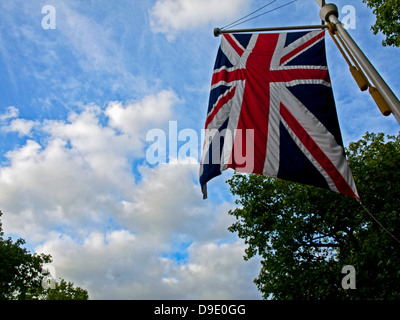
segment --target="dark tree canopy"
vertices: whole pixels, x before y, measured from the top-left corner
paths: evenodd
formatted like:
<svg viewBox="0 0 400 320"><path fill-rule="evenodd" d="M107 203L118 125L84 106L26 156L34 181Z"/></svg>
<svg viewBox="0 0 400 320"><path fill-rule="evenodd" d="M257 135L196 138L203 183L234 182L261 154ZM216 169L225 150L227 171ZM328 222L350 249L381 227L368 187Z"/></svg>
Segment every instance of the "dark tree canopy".
<svg viewBox="0 0 400 320"><path fill-rule="evenodd" d="M255 282L265 298L282 299L400 299L400 245L377 224L355 199L327 190L252 174L248 175L235 174L228 182L232 193L236 196L238 207L228 212L238 219L229 229L245 240L247 246L245 260L249 259L257 254L262 258L262 269ZM400 135L385 138L383 134L367 134L361 140L350 144L346 154L363 204L386 229L400 240ZM356 273L356 289L343 289L341 283L344 276L341 269L346 265L354 266Z"/></svg>

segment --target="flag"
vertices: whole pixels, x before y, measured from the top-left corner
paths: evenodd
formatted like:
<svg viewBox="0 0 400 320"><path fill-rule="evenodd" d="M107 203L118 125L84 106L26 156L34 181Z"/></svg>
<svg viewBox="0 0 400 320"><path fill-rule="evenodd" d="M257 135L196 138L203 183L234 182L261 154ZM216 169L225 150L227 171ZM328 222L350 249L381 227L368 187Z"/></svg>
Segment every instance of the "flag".
<svg viewBox="0 0 400 320"><path fill-rule="evenodd" d="M254 173L329 189L359 199L351 171L345 157L342 139L326 60L324 31L273 33L267 34L226 34L222 36L214 68L205 127L204 142L200 167L200 183L204 198L207 198L207 182L229 168L241 172Z"/></svg>

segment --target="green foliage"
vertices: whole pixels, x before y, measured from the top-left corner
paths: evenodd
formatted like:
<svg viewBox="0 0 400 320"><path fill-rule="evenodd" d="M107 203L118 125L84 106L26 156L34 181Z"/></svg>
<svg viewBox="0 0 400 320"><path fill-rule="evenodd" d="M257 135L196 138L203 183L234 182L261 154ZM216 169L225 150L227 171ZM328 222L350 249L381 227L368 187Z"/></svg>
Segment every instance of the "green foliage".
<svg viewBox="0 0 400 320"><path fill-rule="evenodd" d="M0 299L18 299L20 300L29 299L30 292L41 287L41 283L43 276L41 272L43 264L51 262L50 256L42 254L40 255L34 254L30 254L26 249L22 247L25 243L24 239L19 239L14 243L11 238L3 239L3 232L0 225ZM0 210L0 217L2 214Z"/></svg>
<svg viewBox="0 0 400 320"><path fill-rule="evenodd" d="M265 298L282 299L400 299L400 244L387 234L363 209L355 199L327 190L252 174L248 175L235 174L228 182L232 193L237 196L236 203L240 206L228 212L238 220L228 229L244 239L247 246L245 259L249 259L257 254L262 258L262 269L255 282ZM384 138L383 134L367 134L362 139L349 145L347 156L362 202L390 232L400 238L400 168L400 136ZM344 290L341 285L341 279L345 276L340 271L344 265L353 265L356 270L356 280L357 288L353 290Z"/></svg>
<svg viewBox="0 0 400 320"><path fill-rule="evenodd" d="M376 35L380 30L387 38L381 43L385 46L395 46L400 47L400 1L396 0L363 0L363 2L367 4L368 7L373 9L373 13L375 14L376 18L376 22L371 28Z"/></svg>
<svg viewBox="0 0 400 320"><path fill-rule="evenodd" d="M12 238L3 239L4 234L0 220L0 300L88 300L88 295L87 291L80 288L74 288L72 283L67 283L62 278L60 283L53 289L43 289L42 282L46 274L43 273L43 265L51 262L51 256L43 254L31 254L23 246L26 240L19 239L13 243ZM3 215L0 210L0 217Z"/></svg>
<svg viewBox="0 0 400 320"><path fill-rule="evenodd" d="M88 300L88 295L87 291L79 287L74 287L72 282L66 282L65 280L61 279L60 283L56 283L55 288L53 289L49 288L45 293L44 299L49 300Z"/></svg>

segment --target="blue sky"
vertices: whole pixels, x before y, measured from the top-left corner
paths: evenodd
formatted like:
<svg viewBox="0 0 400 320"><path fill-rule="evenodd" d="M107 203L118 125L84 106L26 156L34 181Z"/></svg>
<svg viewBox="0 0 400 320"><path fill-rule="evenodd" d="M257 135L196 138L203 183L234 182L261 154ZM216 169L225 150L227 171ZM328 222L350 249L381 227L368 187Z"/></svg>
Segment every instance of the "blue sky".
<svg viewBox="0 0 400 320"><path fill-rule="evenodd" d="M260 271L259 259L243 261L244 243L226 229L235 221L226 213L235 206L225 181L233 173L229 172L209 183L209 200L203 201L198 182L198 157L174 159L168 148L170 142L177 143L178 149L186 142L169 139L173 135L197 133L195 146L200 149L212 70L219 42L212 32L214 27L225 25L264 5L268 1L214 0L21 1L0 3L0 208L4 214L2 220L5 234L26 239L29 250L51 254L56 275L88 290L92 299L216 299L257 299L261 297L252 281ZM358 139L367 131L397 134L399 127L393 116L383 117L369 95L360 91L351 77L346 64L331 39L327 37L327 56L344 144ZM396 94L400 94L399 48L381 47L382 35L372 35L370 28L375 18L362 2L337 0L340 13L347 4L354 8L355 26L349 32ZM289 6L248 22L240 27L265 27L289 25L319 24L319 9L314 0L299 0ZM152 165L145 156L150 144L145 138L153 129L166 132L166 163ZM55 29L44 29L41 24L46 15L41 9L46 5L54 6L56 16ZM279 0L269 8L288 2ZM345 11L341 15L349 18L349 12Z"/></svg>

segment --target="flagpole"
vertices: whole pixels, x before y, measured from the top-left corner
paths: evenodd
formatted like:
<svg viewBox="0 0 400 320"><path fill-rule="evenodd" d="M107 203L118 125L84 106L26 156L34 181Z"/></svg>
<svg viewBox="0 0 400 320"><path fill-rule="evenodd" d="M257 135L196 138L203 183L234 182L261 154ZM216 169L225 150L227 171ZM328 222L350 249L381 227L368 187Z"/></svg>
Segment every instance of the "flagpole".
<svg viewBox="0 0 400 320"><path fill-rule="evenodd" d="M276 31L297 30L318 29L328 28L328 26L323 24L319 25L313 25L297 26L275 27L260 28L242 29L230 29L226 30L218 28L214 28L214 36L217 37L222 34L231 33L255 32L265 32Z"/></svg>
<svg viewBox="0 0 400 320"><path fill-rule="evenodd" d="M337 17L339 16L337 7L333 4L325 4L325 0L315 0L321 8L320 14L320 18L335 25L337 31L364 71L389 107L398 123L400 124L400 102L398 99L374 67L343 26Z"/></svg>

